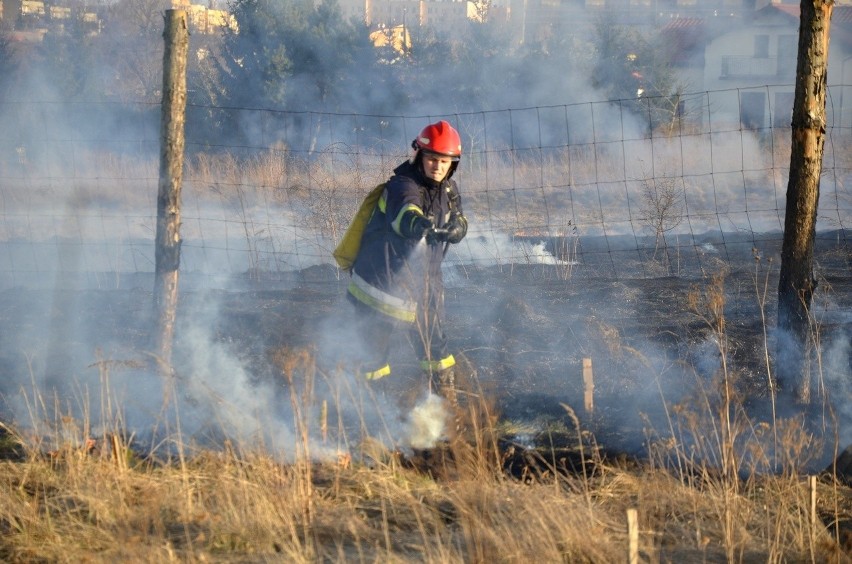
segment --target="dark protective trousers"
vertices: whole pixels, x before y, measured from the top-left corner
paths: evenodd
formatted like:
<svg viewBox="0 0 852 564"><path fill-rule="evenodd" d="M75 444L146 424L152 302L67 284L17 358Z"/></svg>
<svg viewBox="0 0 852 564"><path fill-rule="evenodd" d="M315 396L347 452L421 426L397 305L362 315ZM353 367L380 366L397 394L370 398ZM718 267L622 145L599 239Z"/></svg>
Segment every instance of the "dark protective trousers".
<svg viewBox="0 0 852 564"><path fill-rule="evenodd" d="M373 309L354 298L350 293L346 297L354 304L356 315L358 332L363 344L363 350L358 360L365 375L372 380L371 375L379 378L390 374L390 357L395 338L400 337L407 338L421 362L421 367L427 372L432 373L454 365L454 360L448 351L448 343L442 325L443 295L434 296L427 307L419 307L415 323L406 323L383 314Z"/></svg>

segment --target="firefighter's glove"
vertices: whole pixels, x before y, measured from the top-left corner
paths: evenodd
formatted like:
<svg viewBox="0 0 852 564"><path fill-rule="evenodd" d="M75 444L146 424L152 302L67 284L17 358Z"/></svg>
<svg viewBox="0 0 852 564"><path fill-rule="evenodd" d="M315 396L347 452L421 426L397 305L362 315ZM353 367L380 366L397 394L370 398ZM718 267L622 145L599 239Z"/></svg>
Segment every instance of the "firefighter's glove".
<svg viewBox="0 0 852 564"><path fill-rule="evenodd" d="M467 232L467 219L461 214L453 214L446 226L447 235L445 240L450 243L457 244L464 238Z"/></svg>
<svg viewBox="0 0 852 564"><path fill-rule="evenodd" d="M404 218L402 224L404 226L402 230L402 235L411 238L419 240L430 231L434 229L434 225L432 221L423 216L412 212L408 212Z"/></svg>

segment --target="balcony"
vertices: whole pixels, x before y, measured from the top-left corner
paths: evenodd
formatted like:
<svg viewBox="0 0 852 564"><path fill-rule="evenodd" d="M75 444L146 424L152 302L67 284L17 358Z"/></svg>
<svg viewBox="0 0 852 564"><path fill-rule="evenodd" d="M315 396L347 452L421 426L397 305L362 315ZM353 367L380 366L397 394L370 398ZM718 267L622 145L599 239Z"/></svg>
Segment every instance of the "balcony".
<svg viewBox="0 0 852 564"><path fill-rule="evenodd" d="M795 60L790 64L779 65L779 59L774 57L723 56L721 62L721 69L720 78L730 78L791 77L795 76L796 66Z"/></svg>

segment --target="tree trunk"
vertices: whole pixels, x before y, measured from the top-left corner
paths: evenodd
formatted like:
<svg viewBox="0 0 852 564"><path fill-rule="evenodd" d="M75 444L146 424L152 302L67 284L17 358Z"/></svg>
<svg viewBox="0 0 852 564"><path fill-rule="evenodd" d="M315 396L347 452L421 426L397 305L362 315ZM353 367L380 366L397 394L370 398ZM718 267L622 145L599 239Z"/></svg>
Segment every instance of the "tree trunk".
<svg viewBox="0 0 852 564"><path fill-rule="evenodd" d="M178 277L180 258L181 188L185 141L186 74L188 46L188 34L186 12L181 10L167 10L165 18L163 72L163 95L161 115L161 140L155 259L155 276L154 303L157 322L155 352L163 372L171 373L171 356L178 295Z"/></svg>
<svg viewBox="0 0 852 564"><path fill-rule="evenodd" d="M810 306L816 283L813 272L813 254L826 119L825 111L830 20L834 2L830 0L802 0L798 50L798 58L792 126L791 162L786 198L785 222L778 293L778 325L777 374L782 387L794 392L802 402L810 400L810 378L809 361L813 345L810 318Z"/></svg>

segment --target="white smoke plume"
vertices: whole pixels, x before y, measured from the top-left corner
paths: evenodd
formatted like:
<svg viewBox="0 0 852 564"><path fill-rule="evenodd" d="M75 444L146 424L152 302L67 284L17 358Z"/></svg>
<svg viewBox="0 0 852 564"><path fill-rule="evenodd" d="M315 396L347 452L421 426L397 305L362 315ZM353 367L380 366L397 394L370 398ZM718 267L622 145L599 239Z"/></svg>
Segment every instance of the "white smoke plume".
<svg viewBox="0 0 852 564"><path fill-rule="evenodd" d="M425 449L434 448L438 441L445 437L446 425L448 414L444 400L438 396L430 393L424 399L412 409L408 417L407 426L407 445L415 449Z"/></svg>

